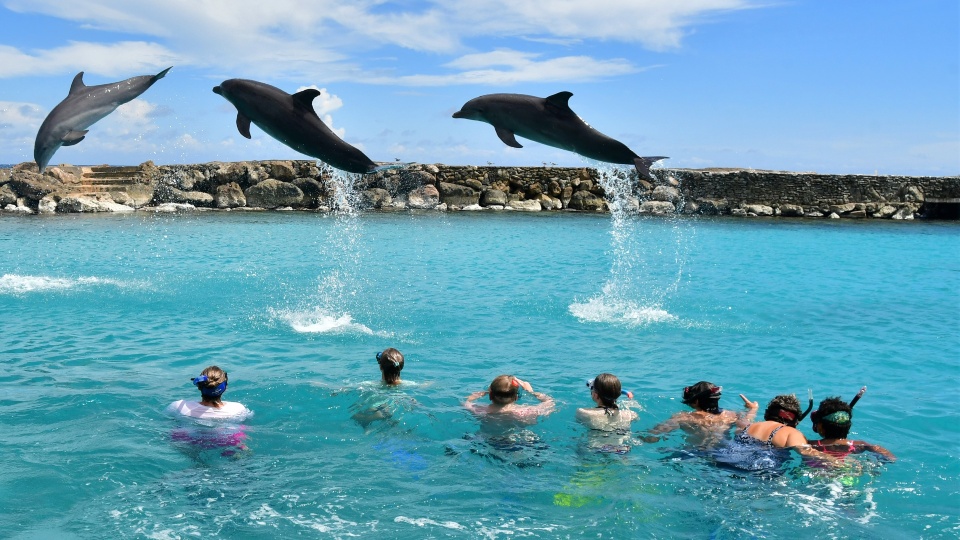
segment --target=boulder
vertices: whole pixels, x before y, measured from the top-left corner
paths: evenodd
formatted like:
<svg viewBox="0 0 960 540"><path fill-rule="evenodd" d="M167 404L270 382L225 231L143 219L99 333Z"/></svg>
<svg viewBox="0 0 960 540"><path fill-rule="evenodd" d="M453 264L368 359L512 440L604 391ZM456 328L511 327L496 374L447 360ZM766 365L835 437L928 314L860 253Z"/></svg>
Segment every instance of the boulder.
<svg viewBox="0 0 960 540"><path fill-rule="evenodd" d="M268 161L262 163L270 176L268 177L285 182L292 182L296 179L297 175L291 161Z"/></svg>
<svg viewBox="0 0 960 540"><path fill-rule="evenodd" d="M56 213L58 204L58 198L51 194L46 196L39 201L37 213L40 214L51 214Z"/></svg>
<svg viewBox="0 0 960 540"><path fill-rule="evenodd" d="M605 208L605 201L601 198L586 190L576 191L572 194L569 202L566 207L574 210L585 211L603 211Z"/></svg>
<svg viewBox="0 0 960 540"><path fill-rule="evenodd" d="M190 211L193 211L197 209L193 205L181 203L164 203L148 209L155 212L162 213L170 213Z"/></svg>
<svg viewBox="0 0 960 540"><path fill-rule="evenodd" d="M891 215L891 218L895 220L910 220L914 219L914 212L912 208L908 205L902 205L897 209L895 213Z"/></svg>
<svg viewBox="0 0 960 540"><path fill-rule="evenodd" d="M246 206L246 198L240 186L235 181L230 183L217 186L214 201L216 208L234 208Z"/></svg>
<svg viewBox="0 0 960 540"><path fill-rule="evenodd" d="M494 205L504 206L507 202L507 194L500 190L490 188L492 189L486 189L481 192L479 200L479 204L484 207Z"/></svg>
<svg viewBox="0 0 960 540"><path fill-rule="evenodd" d="M848 213L854 211L857 207L856 203L845 203L847 204L835 205L830 205L828 211L840 215Z"/></svg>
<svg viewBox="0 0 960 540"><path fill-rule="evenodd" d="M531 211L536 212L543 210L539 200L519 200L517 201L509 201L506 206L506 208L522 211Z"/></svg>
<svg viewBox="0 0 960 540"><path fill-rule="evenodd" d="M904 185L900 191L900 199L905 202L922 203L924 202L924 195L922 190L919 186L909 185Z"/></svg>
<svg viewBox="0 0 960 540"><path fill-rule="evenodd" d="M659 201L666 201L676 204L681 198L679 190L677 188L670 186L665 186L661 185L654 188L650 196L652 200Z"/></svg>
<svg viewBox="0 0 960 540"><path fill-rule="evenodd" d="M121 213L132 212L135 210L128 206L119 204L106 197L94 196L69 196L61 198L56 207L57 212L66 213L83 213L114 212Z"/></svg>
<svg viewBox="0 0 960 540"><path fill-rule="evenodd" d="M304 195L301 205L307 207L313 208L317 207L324 196L325 192L323 185L318 181L313 178L304 178L296 178L293 182L303 193Z"/></svg>
<svg viewBox="0 0 960 540"><path fill-rule="evenodd" d="M3 184L5 185L0 186L0 207L4 207L11 204L16 205L17 200L17 196L12 189L8 184Z"/></svg>
<svg viewBox="0 0 960 540"><path fill-rule="evenodd" d="M786 217L800 217L804 216L804 211L802 206L791 204L784 204L780 206L780 215Z"/></svg>
<svg viewBox="0 0 960 540"><path fill-rule="evenodd" d="M673 203L666 201L645 201L639 205L639 214L645 214L664 215L676 213L676 208Z"/></svg>
<svg viewBox="0 0 960 540"><path fill-rule="evenodd" d="M469 186L440 182L438 191L442 202L448 205L459 205L464 206L479 203L479 193Z"/></svg>
<svg viewBox="0 0 960 540"><path fill-rule="evenodd" d="M885 218L889 218L893 216L896 212L897 208L891 205L882 205L878 210L874 217Z"/></svg>
<svg viewBox="0 0 960 540"><path fill-rule="evenodd" d="M163 190L166 195L158 202L167 202L191 204L196 207L214 207L214 196L204 192L198 191L184 191L174 187L167 187Z"/></svg>
<svg viewBox="0 0 960 540"><path fill-rule="evenodd" d="M3 207L3 211L8 213L25 214L31 214L34 212L28 207L20 205L9 204Z"/></svg>
<svg viewBox="0 0 960 540"><path fill-rule="evenodd" d="M699 212L704 215L722 215L730 212L729 202L725 199L719 199L701 198L696 200L699 208Z"/></svg>
<svg viewBox="0 0 960 540"><path fill-rule="evenodd" d="M284 182L274 179L267 179L248 188L244 192L249 207L274 208L289 206L296 204L300 204L303 198L303 193L294 183Z"/></svg>
<svg viewBox="0 0 960 540"><path fill-rule="evenodd" d="M389 192L385 189L381 188L371 188L361 192L360 195L361 204L365 207L379 209L385 206L389 207L392 203L392 199Z"/></svg>
<svg viewBox="0 0 960 540"><path fill-rule="evenodd" d="M435 209L440 202L440 194L436 187L432 185L424 185L410 192L407 196L406 206L412 209Z"/></svg>
<svg viewBox="0 0 960 540"><path fill-rule="evenodd" d="M774 210L771 206L756 204L744 205L743 208L748 214L753 214L757 216L774 216Z"/></svg>
<svg viewBox="0 0 960 540"><path fill-rule="evenodd" d="M35 203L39 202L44 196L57 191L63 188L63 184L51 177L46 177L34 172L23 170L16 170L12 173L10 181L6 185L11 188L13 192L26 199Z"/></svg>
<svg viewBox="0 0 960 540"><path fill-rule="evenodd" d="M542 210L546 211L555 210L559 210L563 208L562 203L560 199L544 194L542 194L539 200Z"/></svg>

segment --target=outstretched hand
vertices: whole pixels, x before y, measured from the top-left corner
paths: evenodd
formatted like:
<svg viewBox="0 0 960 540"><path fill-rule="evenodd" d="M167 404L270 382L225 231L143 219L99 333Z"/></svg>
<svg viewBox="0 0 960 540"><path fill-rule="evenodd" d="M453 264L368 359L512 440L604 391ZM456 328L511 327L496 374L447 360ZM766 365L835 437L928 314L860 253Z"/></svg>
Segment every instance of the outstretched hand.
<svg viewBox="0 0 960 540"><path fill-rule="evenodd" d="M743 400L745 408L752 410L758 410L759 406L758 402L754 402L749 400L744 394L739 394L739 397Z"/></svg>
<svg viewBox="0 0 960 540"><path fill-rule="evenodd" d="M532 387L530 383L528 382L515 377L516 382L520 385L521 388L530 393L534 392Z"/></svg>

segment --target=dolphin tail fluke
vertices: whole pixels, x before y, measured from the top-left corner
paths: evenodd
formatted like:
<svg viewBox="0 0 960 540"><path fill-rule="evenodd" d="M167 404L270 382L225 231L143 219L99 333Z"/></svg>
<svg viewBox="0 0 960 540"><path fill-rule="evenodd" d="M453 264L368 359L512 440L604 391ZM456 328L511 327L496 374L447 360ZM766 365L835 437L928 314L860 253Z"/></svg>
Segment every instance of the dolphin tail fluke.
<svg viewBox="0 0 960 540"><path fill-rule="evenodd" d="M381 164L370 170L368 174L384 171L398 169L403 169L416 164L416 162L395 162L393 163Z"/></svg>
<svg viewBox="0 0 960 540"><path fill-rule="evenodd" d="M634 159L634 164L638 173L641 178L647 178L654 179L650 171L650 166L659 160L668 159L668 157L662 156L654 156L652 157L639 157Z"/></svg>

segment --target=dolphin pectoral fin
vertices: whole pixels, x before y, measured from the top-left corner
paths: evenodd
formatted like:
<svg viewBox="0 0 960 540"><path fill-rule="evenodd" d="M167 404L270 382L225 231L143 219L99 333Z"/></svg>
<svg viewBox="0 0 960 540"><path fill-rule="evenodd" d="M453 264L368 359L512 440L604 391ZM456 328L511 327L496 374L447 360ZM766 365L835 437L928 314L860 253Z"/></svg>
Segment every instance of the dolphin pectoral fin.
<svg viewBox="0 0 960 540"><path fill-rule="evenodd" d="M86 89L86 85L84 84L83 79L84 72L80 71L75 77L72 82L71 87L69 93L71 95L75 93L83 91Z"/></svg>
<svg viewBox="0 0 960 540"><path fill-rule="evenodd" d="M561 91L544 99L548 104L565 111L572 112L569 106L568 101L573 94L568 91Z"/></svg>
<svg viewBox="0 0 960 540"><path fill-rule="evenodd" d="M634 159L634 163L638 174L642 177L653 179L653 177L650 171L650 166L659 160L668 159L668 157L660 156L655 156L651 157L639 157Z"/></svg>
<svg viewBox="0 0 960 540"><path fill-rule="evenodd" d="M238 112L236 123L238 130L243 137L250 139L252 139L250 131L251 120L243 115L244 114Z"/></svg>
<svg viewBox="0 0 960 540"><path fill-rule="evenodd" d="M88 130L83 130L81 131L72 131L68 132L62 137L61 142L62 146L71 146L76 144L80 142L84 139L86 134L87 134Z"/></svg>
<svg viewBox="0 0 960 540"><path fill-rule="evenodd" d="M522 145L518 143L515 137L514 133L504 128L495 127L496 133L502 142L513 148L522 148Z"/></svg>

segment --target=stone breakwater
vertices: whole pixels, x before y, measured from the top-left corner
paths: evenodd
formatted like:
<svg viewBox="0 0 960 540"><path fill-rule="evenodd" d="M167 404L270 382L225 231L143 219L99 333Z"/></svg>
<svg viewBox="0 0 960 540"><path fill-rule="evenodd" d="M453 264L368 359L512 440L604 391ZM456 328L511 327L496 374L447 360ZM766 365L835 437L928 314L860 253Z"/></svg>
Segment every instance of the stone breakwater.
<svg viewBox="0 0 960 540"><path fill-rule="evenodd" d="M29 214L97 212L288 209L327 211L342 209L477 211L556 211L607 212L612 205L641 214L689 214L826 218L884 218L906 220L922 217L946 217L955 219L960 200L960 177L921 177L817 174L739 169L654 169L655 180L638 179L633 171L584 168L416 165L353 178L352 185L327 166L313 161L259 161L158 166L150 161L135 167L50 167L41 175L34 163L22 163L10 169L0 169L0 211Z"/></svg>

